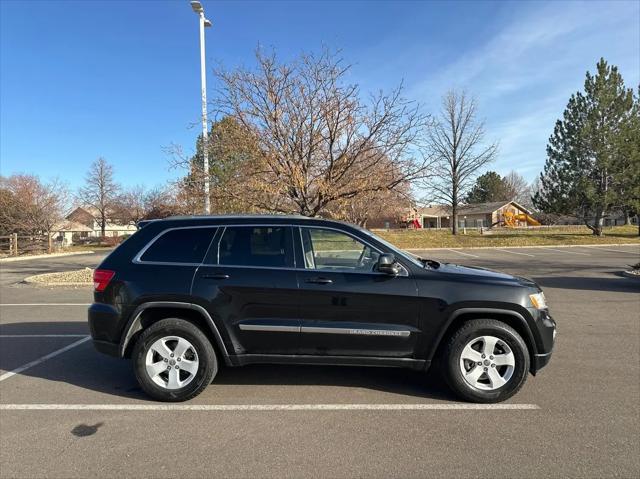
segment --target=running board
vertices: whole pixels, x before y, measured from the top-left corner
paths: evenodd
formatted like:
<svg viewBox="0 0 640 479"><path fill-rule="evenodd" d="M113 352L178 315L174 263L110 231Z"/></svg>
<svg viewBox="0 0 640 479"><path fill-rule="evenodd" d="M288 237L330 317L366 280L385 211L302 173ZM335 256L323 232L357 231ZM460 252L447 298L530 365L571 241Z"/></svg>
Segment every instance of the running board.
<svg viewBox="0 0 640 479"><path fill-rule="evenodd" d="M425 370L430 366L430 361L407 358L374 357L352 356L332 356L300 355L255 354L243 354L239 355L231 355L230 359L233 366L241 366L249 364L285 364L308 365L327 365L350 366L393 367L405 368L417 370Z"/></svg>

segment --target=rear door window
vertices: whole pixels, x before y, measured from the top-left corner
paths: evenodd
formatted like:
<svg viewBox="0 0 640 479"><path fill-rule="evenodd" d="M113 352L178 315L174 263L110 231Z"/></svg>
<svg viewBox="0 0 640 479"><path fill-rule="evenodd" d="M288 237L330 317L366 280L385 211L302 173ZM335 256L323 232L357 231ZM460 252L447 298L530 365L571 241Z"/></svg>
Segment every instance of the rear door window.
<svg viewBox="0 0 640 479"><path fill-rule="evenodd" d="M140 257L140 261L146 262L182 263L200 264L216 232L216 228L181 228L167 231L155 240Z"/></svg>
<svg viewBox="0 0 640 479"><path fill-rule="evenodd" d="M234 266L269 267L294 267L291 228L286 226L235 226L226 228L219 242L218 257L218 264Z"/></svg>

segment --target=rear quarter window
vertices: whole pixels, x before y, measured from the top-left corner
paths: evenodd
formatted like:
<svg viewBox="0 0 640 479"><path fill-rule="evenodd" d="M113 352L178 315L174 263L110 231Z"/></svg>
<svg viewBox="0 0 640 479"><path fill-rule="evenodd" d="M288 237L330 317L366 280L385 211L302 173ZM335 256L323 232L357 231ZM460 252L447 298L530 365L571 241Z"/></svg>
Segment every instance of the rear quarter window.
<svg viewBox="0 0 640 479"><path fill-rule="evenodd" d="M160 236L144 251L139 260L143 262L187 263L200 264L216 232L216 228L184 228L170 230L164 233Z"/></svg>

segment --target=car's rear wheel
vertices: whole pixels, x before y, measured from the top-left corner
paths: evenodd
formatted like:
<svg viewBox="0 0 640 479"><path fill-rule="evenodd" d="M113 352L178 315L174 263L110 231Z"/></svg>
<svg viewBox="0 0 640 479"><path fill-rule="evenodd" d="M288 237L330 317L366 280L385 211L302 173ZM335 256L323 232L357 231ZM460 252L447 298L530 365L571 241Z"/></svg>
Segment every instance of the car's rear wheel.
<svg viewBox="0 0 640 479"><path fill-rule="evenodd" d="M214 350L206 335L195 325L182 319L171 318L158 321L142 332L133 350L132 357L136 377L143 390L152 397L158 400L175 402L188 400L200 394L211 382L217 373L218 365Z"/></svg>
<svg viewBox="0 0 640 479"><path fill-rule="evenodd" d="M492 403L504 401L518 392L524 384L528 374L530 361L528 349L523 339L513 328L502 322L490 319L479 319L466 322L451 336L444 350L444 377L453 391L466 400L483 403Z"/></svg>

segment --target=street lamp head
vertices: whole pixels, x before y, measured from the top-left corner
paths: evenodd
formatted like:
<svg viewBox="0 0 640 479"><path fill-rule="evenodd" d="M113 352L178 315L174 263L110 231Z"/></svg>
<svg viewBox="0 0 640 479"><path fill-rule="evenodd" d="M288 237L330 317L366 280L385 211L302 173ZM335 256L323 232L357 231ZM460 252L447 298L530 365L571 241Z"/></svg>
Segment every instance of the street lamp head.
<svg viewBox="0 0 640 479"><path fill-rule="evenodd" d="M190 2L192 8L194 12L199 13L203 12L203 8L200 2L201 1L194 0Z"/></svg>
<svg viewBox="0 0 640 479"><path fill-rule="evenodd" d="M208 19L205 18L204 21L204 26L206 27L210 27L212 26L212 22Z"/></svg>

